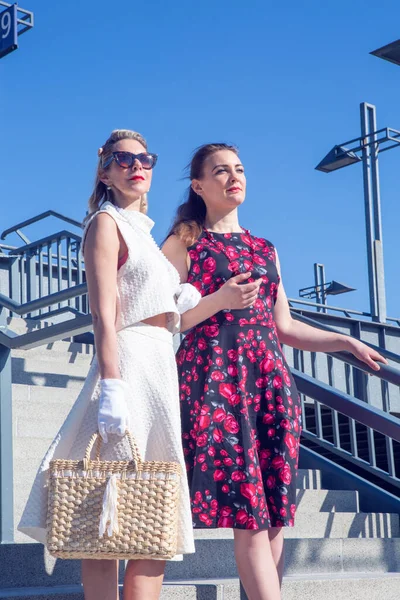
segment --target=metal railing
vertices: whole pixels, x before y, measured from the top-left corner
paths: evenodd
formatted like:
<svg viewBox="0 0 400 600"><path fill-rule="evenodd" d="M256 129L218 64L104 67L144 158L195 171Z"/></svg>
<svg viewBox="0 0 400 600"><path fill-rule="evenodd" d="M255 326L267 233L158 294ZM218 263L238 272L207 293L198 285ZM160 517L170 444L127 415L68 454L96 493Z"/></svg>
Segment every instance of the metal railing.
<svg viewBox="0 0 400 600"><path fill-rule="evenodd" d="M18 335L8 329L5 323L0 328L0 543L12 542L14 533L13 514L13 446L12 401L11 350L19 348L24 349L32 348L86 332L92 330L92 319L90 314L84 314L76 312L72 319L54 324ZM0 294L0 311L7 309L20 314L30 314L31 311L46 308L50 309L45 313L48 315L52 306L66 300L81 296L86 293L86 284L81 284L22 305Z"/></svg>
<svg viewBox="0 0 400 600"><path fill-rule="evenodd" d="M12 233L18 234L25 244L19 248L2 245L3 253L8 260L9 282L8 297L23 305L38 299L50 296L55 292L84 284L85 280L85 273L83 259L81 255L81 235L65 230L32 242L21 230L26 227L52 216L80 228L81 224L77 221L54 211L47 211L35 217L24 221L4 231L1 236L2 240ZM45 303L42 308L28 310L24 313L16 311L20 315L24 314L30 318L43 318L65 313L67 306L73 312L85 313L89 311L87 296L82 293L59 300L58 307L50 309Z"/></svg>
<svg viewBox="0 0 400 600"><path fill-rule="evenodd" d="M318 353L293 350L293 369L301 397L303 412L303 442L311 448L348 468L354 465L357 472L371 478L378 484L400 496L400 444L395 436L388 435L379 429L374 420L368 423L359 418L353 418L349 410L340 411L336 405L326 400L331 398L325 390L334 388L337 394L346 398L352 398L358 406L369 407L371 416L386 414L390 422L400 427L400 420L389 412L399 413L400 381L399 372L400 355L383 347L367 343L397 367L382 364L379 372L374 372L350 354L345 352L333 353ZM307 316L291 311L294 318L312 326L333 332L338 330ZM355 337L361 338L359 323L354 323L350 329ZM319 382L318 395L307 379L310 375ZM385 343L385 338L383 334L380 338Z"/></svg>
<svg viewBox="0 0 400 600"><path fill-rule="evenodd" d="M33 217L29 219L23 221L3 231L1 235L1 239L3 240L12 233L17 233L24 243L29 244L30 240L23 234L21 230L26 227L33 224L37 223L50 217L54 217L61 221L66 222L75 226L81 228L82 224L78 221L62 214L52 210L48 210Z"/></svg>
<svg viewBox="0 0 400 600"><path fill-rule="evenodd" d="M369 473L374 476L374 481L382 481L399 490L400 495L400 424L399 419L352 396L340 391L293 368L293 374L300 394L303 418L303 438L312 443L312 447L318 452L324 450L323 454L329 456L334 455L342 459L346 463L352 463L364 472L364 477ZM386 382L388 376L396 385L400 385L400 371L389 367L382 367L380 372L373 374ZM355 359L351 363L360 368L365 368ZM312 398L313 402L307 404L306 399Z"/></svg>
<svg viewBox="0 0 400 600"><path fill-rule="evenodd" d="M289 347L284 350L291 366L364 401L387 412L394 414L400 414L400 387L390 379L389 373L386 381L381 381L377 378L367 379L360 370L351 368L352 355L347 354L345 362L338 360L340 356L295 350ZM400 332L396 326L377 323L369 323L339 316L327 316L309 312L305 314L292 308L292 317L317 328L350 336L362 340L385 357L394 368L400 363L400 355L397 351L400 347Z"/></svg>
<svg viewBox="0 0 400 600"><path fill-rule="evenodd" d="M365 311L361 311L328 305L309 301L301 299L288 298L288 300L290 307L295 308L298 306L303 306L307 308L315 308L317 313L329 314L329 312L337 313L341 313L347 317L361 317L367 321L372 319L371 313ZM387 322L397 324L395 325L400 326L400 318L390 317L386 317Z"/></svg>
<svg viewBox="0 0 400 600"><path fill-rule="evenodd" d="M6 262L10 281L8 293L0 293L0 542L13 540L12 410L11 351L17 348L28 349L90 331L91 326L83 264L80 249L81 240L79 235L64 230L31 243L26 237L21 248L10 247L1 259ZM374 377L367 376L368 367L347 353L337 353L329 355L293 351L293 372L301 397L303 412L303 443L312 443L319 450L347 461L363 471L365 478L373 477L400 490L400 474L396 468L396 453L400 453L400 421L389 414L390 404L389 385L398 391L400 384L400 371L392 366L383 366L379 372L370 372ZM11 314L30 318L29 323L37 323L37 327L18 335L7 327L7 319ZM333 330L329 326L293 310L294 317L316 327ZM376 348L393 363L400 363L400 356L379 346ZM381 407L375 406L371 391L379 390ZM7 230L6 234L32 223L32 219ZM69 318L60 322L52 322L61 315ZM357 335L357 328L352 321L351 333ZM318 370L322 363L326 372L321 374ZM46 327L40 327L42 319L47 319ZM48 211L38 217L50 216ZM376 386L371 390L372 380Z"/></svg>

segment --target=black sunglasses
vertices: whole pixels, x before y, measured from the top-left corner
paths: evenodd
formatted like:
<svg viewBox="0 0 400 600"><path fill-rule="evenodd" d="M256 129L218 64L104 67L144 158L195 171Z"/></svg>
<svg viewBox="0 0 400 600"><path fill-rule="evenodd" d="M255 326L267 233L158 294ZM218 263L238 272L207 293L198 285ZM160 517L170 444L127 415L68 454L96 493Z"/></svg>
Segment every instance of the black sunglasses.
<svg viewBox="0 0 400 600"><path fill-rule="evenodd" d="M130 152L120 151L112 152L112 156L103 164L103 169L109 166L113 160L122 168L131 168L133 165L136 159L139 160L143 168L144 169L148 170L152 169L155 165L157 161L158 155L151 153L146 153L134 154Z"/></svg>

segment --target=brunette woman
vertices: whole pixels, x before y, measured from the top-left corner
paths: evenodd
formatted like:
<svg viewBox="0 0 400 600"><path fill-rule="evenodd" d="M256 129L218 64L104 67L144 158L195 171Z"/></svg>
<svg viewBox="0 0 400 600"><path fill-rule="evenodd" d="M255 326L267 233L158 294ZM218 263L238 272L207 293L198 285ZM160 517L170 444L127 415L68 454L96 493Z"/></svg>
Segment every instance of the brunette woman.
<svg viewBox="0 0 400 600"><path fill-rule="evenodd" d="M316 329L292 319L281 276L281 268L275 246L265 238L253 235L239 223L238 208L246 197L246 176L236 148L225 144L207 144L194 153L190 168L191 183L186 201L180 206L163 250L180 273L181 281L193 284L203 297L198 305L182 316L182 329L188 331L177 354L179 377L184 451L189 481L194 528L233 528L235 554L239 573L249 600L279 600L283 568L283 530L294 525L296 508L296 485L301 427L301 408L295 383L282 351L281 343L305 350L327 352L345 350L351 352L373 369L379 369L378 361L386 362L379 354L357 340L345 336ZM256 284L257 296L248 308L240 310L226 308L213 313L211 300L234 278L250 271L251 275L247 282Z"/></svg>

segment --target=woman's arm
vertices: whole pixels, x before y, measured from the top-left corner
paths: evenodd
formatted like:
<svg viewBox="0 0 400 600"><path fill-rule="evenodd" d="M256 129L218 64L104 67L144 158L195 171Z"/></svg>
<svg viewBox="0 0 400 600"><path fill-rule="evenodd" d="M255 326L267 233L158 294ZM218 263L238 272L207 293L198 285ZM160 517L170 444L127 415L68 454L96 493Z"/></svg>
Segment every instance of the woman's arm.
<svg viewBox="0 0 400 600"><path fill-rule="evenodd" d="M181 331L187 331L201 322L207 319L223 309L236 309L245 308L252 305L257 298L259 287L261 280L247 284L243 283L250 277L251 273L244 273L231 278L217 291L202 298L196 307L187 311L181 315ZM181 239L172 234L167 240L163 246L162 250L169 260L175 267L178 270L182 283L186 283L188 276L189 258L186 246Z"/></svg>
<svg viewBox="0 0 400 600"><path fill-rule="evenodd" d="M282 281L281 277L275 309L275 320L277 327L278 335L280 342L301 350L329 352L347 351L350 352L360 360L364 362L370 367L375 370L379 370L379 365L376 360L386 364L388 363L380 354L358 340L338 333L327 332L298 321L292 318L287 298ZM278 255L276 255L276 262L279 275L281 276L281 270Z"/></svg>
<svg viewBox="0 0 400 600"><path fill-rule="evenodd" d="M117 351L117 339L115 323L116 319L117 297L117 267L120 244L117 226L114 220L108 214L99 214L94 219L87 233L84 252L85 268L92 316L96 350L101 379L120 379Z"/></svg>

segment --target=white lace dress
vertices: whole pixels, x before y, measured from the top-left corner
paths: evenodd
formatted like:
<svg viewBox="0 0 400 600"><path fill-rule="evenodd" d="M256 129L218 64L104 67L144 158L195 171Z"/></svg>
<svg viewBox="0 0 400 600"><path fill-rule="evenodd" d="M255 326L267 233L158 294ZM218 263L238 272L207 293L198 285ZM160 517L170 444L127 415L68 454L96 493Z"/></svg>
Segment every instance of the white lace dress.
<svg viewBox="0 0 400 600"><path fill-rule="evenodd" d="M194 545L189 495L181 439L178 383L172 331L179 319L174 299L174 292L179 284L179 275L161 252L149 233L154 222L143 214L123 211L119 213L113 206L108 204L101 209L107 211L116 221L128 247L128 260L119 271L117 284L120 308L119 323L117 336L119 365L122 379L128 383L130 388L129 406L130 410L131 431L136 440L143 459L176 461L181 464L182 470L177 553L182 554L194 552ZM97 428L98 401L100 388L98 364L95 357L87 378L79 396L41 463L18 528L23 533L44 544L46 540L47 485L49 464L52 459L61 458L82 459L90 437ZM127 439L109 435L109 443L103 447L102 457L107 460L127 460L131 455ZM171 331L141 323L141 319L164 312L168 313Z"/></svg>

